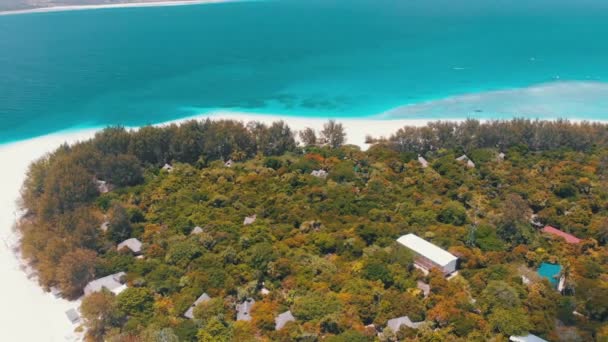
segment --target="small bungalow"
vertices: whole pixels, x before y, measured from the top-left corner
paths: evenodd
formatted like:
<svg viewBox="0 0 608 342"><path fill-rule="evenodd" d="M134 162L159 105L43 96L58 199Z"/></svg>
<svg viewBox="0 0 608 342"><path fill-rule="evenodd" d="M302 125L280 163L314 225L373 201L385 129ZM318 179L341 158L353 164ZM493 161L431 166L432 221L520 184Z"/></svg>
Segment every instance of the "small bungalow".
<svg viewBox="0 0 608 342"><path fill-rule="evenodd" d="M275 330L279 330L283 328L288 322L292 322L295 321L295 317L292 315L291 311L287 311L278 315L275 319Z"/></svg>
<svg viewBox="0 0 608 342"><path fill-rule="evenodd" d="M413 329L418 329L422 324L423 326L424 322L412 322L408 316L403 316L401 317L395 318L388 320L387 324L387 328L389 328L394 332L398 332L401 328L402 326L406 326Z"/></svg>
<svg viewBox="0 0 608 342"><path fill-rule="evenodd" d="M246 217L244 220L243 224L245 225L249 225L254 223L256 221L257 217L257 216L255 213L254 215Z"/></svg>
<svg viewBox="0 0 608 342"><path fill-rule="evenodd" d="M538 215L536 214L531 214L529 223L538 228L539 228L543 226L539 219Z"/></svg>
<svg viewBox="0 0 608 342"><path fill-rule="evenodd" d="M84 289L84 294L86 296L92 293L98 292L105 288L109 291L117 295L126 289L127 287L124 280L126 273L124 272L121 272L110 275L94 280L88 283Z"/></svg>
<svg viewBox="0 0 608 342"><path fill-rule="evenodd" d="M457 160L457 161L466 163L466 166L469 168L475 168L475 165L473 161L465 154L463 154L463 155L455 159Z"/></svg>
<svg viewBox="0 0 608 342"><path fill-rule="evenodd" d="M108 193L110 190L111 192L111 185L105 181L101 180L95 180L96 185L99 192L103 194Z"/></svg>
<svg viewBox="0 0 608 342"><path fill-rule="evenodd" d="M504 160L506 156L506 154L502 152L500 152L497 157L497 161L504 161Z"/></svg>
<svg viewBox="0 0 608 342"><path fill-rule="evenodd" d="M521 336L510 336L509 340L513 342L547 342L547 341L539 337L532 334L527 334L529 335Z"/></svg>
<svg viewBox="0 0 608 342"><path fill-rule="evenodd" d="M134 238L130 238L126 240L117 245L117 250L123 250L124 248L128 248L133 254L137 255L141 254L142 250L142 244L138 239Z"/></svg>
<svg viewBox="0 0 608 342"><path fill-rule="evenodd" d="M245 301L240 304L236 304L237 317L237 321L250 321L251 319L250 311L255 303L255 300L252 298L247 298Z"/></svg>
<svg viewBox="0 0 608 342"><path fill-rule="evenodd" d="M199 227L201 226L197 226L193 228L190 234L191 235L196 235L200 234L204 232L203 228Z"/></svg>
<svg viewBox="0 0 608 342"><path fill-rule="evenodd" d="M264 296L269 295L271 291L270 290L266 288L265 283L266 282L262 282L261 285L260 294Z"/></svg>
<svg viewBox="0 0 608 342"><path fill-rule="evenodd" d="M108 231L109 225L109 221L105 220L107 221L105 221L101 224L100 228L104 233Z"/></svg>
<svg viewBox="0 0 608 342"><path fill-rule="evenodd" d="M577 244L581 242L581 239L578 238L572 235L562 231L554 227L547 225L542 230L542 232L548 234L562 238L568 243L571 244Z"/></svg>
<svg viewBox="0 0 608 342"><path fill-rule="evenodd" d="M170 164L166 163L161 169L168 172L172 172L173 171L173 167Z"/></svg>
<svg viewBox="0 0 608 342"><path fill-rule="evenodd" d="M80 323L80 316L76 309L73 308L66 311L66 315L72 324L77 324L79 321Z"/></svg>
<svg viewBox="0 0 608 342"><path fill-rule="evenodd" d="M321 169L319 170L313 170L311 173L312 176L319 178L326 178L328 174L326 170Z"/></svg>
<svg viewBox="0 0 608 342"><path fill-rule="evenodd" d="M429 164L427 160L423 157L420 155L418 155L418 161L422 167L423 168L427 168Z"/></svg>
<svg viewBox="0 0 608 342"><path fill-rule="evenodd" d="M409 249L414 253L414 261L415 265L427 271L433 268L440 268L444 274L448 275L456 271L457 263L458 258L450 253L439 247L413 234L406 234L397 239L397 242Z"/></svg>
<svg viewBox="0 0 608 342"><path fill-rule="evenodd" d="M194 317L194 308L201 303L209 301L211 298L205 293L203 293L203 294L196 299L196 300L188 309L184 314L184 317L191 319L195 318Z"/></svg>

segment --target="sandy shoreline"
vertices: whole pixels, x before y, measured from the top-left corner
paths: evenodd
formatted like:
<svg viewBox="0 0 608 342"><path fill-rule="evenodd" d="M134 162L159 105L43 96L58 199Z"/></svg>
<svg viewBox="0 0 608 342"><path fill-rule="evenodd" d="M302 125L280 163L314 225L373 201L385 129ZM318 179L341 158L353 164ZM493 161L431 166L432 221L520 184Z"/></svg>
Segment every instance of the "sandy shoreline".
<svg viewBox="0 0 608 342"><path fill-rule="evenodd" d="M25 179L28 166L33 161L56 149L64 143L70 144L92 138L98 129L84 129L56 133L21 141L0 145L0 161L3 166L0 170L0 221L0 272L3 276L3 283L0 298L3 307L0 311L0 321L4 327L3 336L12 341L75 341L82 338L73 331L77 326L70 323L65 315L65 311L78 305L78 303L56 298L49 293L45 293L38 285L35 279L29 279L22 267L22 263L12 249L18 244L18 235L12 230L19 215L17 202L19 198L21 185ZM347 143L358 145L366 149L365 136L369 134L375 137L390 135L405 124L420 126L426 124L429 120L385 120L363 119L338 119L345 126L347 134ZM263 115L217 112L211 115L203 115L166 122L158 125L165 125L195 119L232 119L246 122L257 121L268 123L283 119L294 131L309 127L319 130L328 119L319 118L312 119ZM31 329L33 324L37 325L35 329Z"/></svg>
<svg viewBox="0 0 608 342"><path fill-rule="evenodd" d="M146 1L130 3L114 4L86 5L64 6L56 6L40 8L6 11L0 11L0 16L5 15L14 15L34 13L60 12L67 11L89 10L100 9L126 8L145 7L154 7L179 6L209 4L223 3L241 1L239 0L179 0L175 1Z"/></svg>
<svg viewBox="0 0 608 342"><path fill-rule="evenodd" d="M54 134L13 143L0 145L0 160L4 166L0 170L0 240L0 274L2 274L2 291L0 291L0 301L2 305L0 312L0 322L2 322L4 340L11 341L76 341L80 339L78 334L74 333L75 326L70 323L65 315L65 311L78 305L77 303L55 298L52 294L44 292L39 286L35 279L28 279L21 262L13 249L18 242L18 235L12 230L19 213L16 202L19 197L21 185L24 181L27 169L30 163L58 147L64 142L72 143L76 141L92 137L95 132L88 130L63 134Z"/></svg>

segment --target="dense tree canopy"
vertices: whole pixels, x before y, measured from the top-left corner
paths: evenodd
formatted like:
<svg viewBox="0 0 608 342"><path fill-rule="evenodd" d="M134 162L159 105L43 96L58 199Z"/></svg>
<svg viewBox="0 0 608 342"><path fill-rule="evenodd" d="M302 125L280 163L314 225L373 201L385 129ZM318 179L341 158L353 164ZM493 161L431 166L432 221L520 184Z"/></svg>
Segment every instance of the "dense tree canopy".
<svg viewBox="0 0 608 342"><path fill-rule="evenodd" d="M195 121L164 127L145 127L133 132L115 126L98 133L93 140L62 148L32 165L23 189L23 205L27 213L20 223L23 253L37 270L43 287L58 287L66 298L78 298L89 280L124 271L129 288L118 295L104 291L84 297L81 310L89 339L97 341L377 341L502 341L510 335L533 333L551 340L601 340L608 335L608 280L605 276L608 257L608 177L608 128L602 125L517 120L506 122L433 123L420 128L404 127L387 141L378 141L366 151L345 144L344 128L336 122L328 123L318 139L312 129L300 134L307 146L300 148L295 141L297 134L282 121L269 125L228 121ZM395 241L400 235L414 233L459 257L459 274L449 279L435 269L427 275L412 266L413 255ZM543 262L560 264L566 277L563 295L535 271ZM540 233L540 228L548 223L583 239L578 245ZM403 316L425 324L416 329L385 330L388 320ZM130 237L143 241L143 258L116 249L117 244ZM236 321L236 306L248 298L254 299L250 321ZM276 331L274 317L289 310L295 319ZM192 320L183 315L203 292L211 297L194 308ZM464 152L476 163L472 168L455 160ZM100 191L98 180L111 184L111 192ZM312 176L311 170L327 170L327 178ZM422 153L430 165L424 168L416 159ZM244 219L254 215L256 219L245 226Z"/></svg>

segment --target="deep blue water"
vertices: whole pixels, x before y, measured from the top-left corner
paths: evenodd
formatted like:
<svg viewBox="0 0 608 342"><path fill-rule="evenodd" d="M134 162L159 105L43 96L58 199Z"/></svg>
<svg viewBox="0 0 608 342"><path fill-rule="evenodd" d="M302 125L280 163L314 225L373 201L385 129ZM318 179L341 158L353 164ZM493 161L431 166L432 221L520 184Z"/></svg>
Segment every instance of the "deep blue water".
<svg viewBox="0 0 608 342"><path fill-rule="evenodd" d="M74 127L87 127L111 124L136 125L161 122L219 109L246 112L323 117L366 117L373 116L411 118L514 117L565 117L608 120L608 3L606 0L282 0L171 7L112 9L0 16L0 143Z"/></svg>

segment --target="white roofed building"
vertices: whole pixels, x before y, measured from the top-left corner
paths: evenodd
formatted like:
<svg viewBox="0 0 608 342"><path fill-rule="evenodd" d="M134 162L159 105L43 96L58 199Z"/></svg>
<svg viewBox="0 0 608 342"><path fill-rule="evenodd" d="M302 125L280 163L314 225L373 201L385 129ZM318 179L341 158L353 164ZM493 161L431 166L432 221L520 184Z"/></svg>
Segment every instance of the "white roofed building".
<svg viewBox="0 0 608 342"><path fill-rule="evenodd" d="M390 319L387 323L387 327L391 329L394 332L398 332L402 326L406 326L413 329L417 329L421 326L425 324L425 322L412 322L408 316L397 317L399 318Z"/></svg>
<svg viewBox="0 0 608 342"><path fill-rule="evenodd" d="M248 298L240 304L236 305L237 317L237 321L250 321L251 319L250 311L255 303L255 300L252 298Z"/></svg>
<svg viewBox="0 0 608 342"><path fill-rule="evenodd" d="M72 324L74 324L79 323L81 319L79 314L78 312L75 308L71 308L65 312L66 314L66 315Z"/></svg>
<svg viewBox="0 0 608 342"><path fill-rule="evenodd" d="M130 238L126 240L117 245L117 250L121 250L124 248L128 248L133 253L137 255L137 254L141 254L142 250L142 242L135 238Z"/></svg>
<svg viewBox="0 0 608 342"><path fill-rule="evenodd" d="M427 168L429 164L427 160L423 157L419 155L418 157L418 161L423 168Z"/></svg>
<svg viewBox="0 0 608 342"><path fill-rule="evenodd" d="M406 234L397 239L397 242L411 250L415 254L414 259L416 265L426 270L429 270L433 268L440 268L446 276L456 270L458 258L445 250L413 234Z"/></svg>
<svg viewBox="0 0 608 342"><path fill-rule="evenodd" d="M327 171L321 169L319 170L313 170L311 173L312 176L319 178L326 178L328 174Z"/></svg>
<svg viewBox="0 0 608 342"><path fill-rule="evenodd" d="M206 294L208 293L203 293L188 309L184 314L184 317L191 319L195 318L194 317L194 310L197 305L201 303L209 301L211 298Z"/></svg>
<svg viewBox="0 0 608 342"><path fill-rule="evenodd" d="M204 232L203 228L199 227L201 226L197 226L193 228L190 234L192 235L196 235L201 234Z"/></svg>
<svg viewBox="0 0 608 342"><path fill-rule="evenodd" d="M546 340L532 334L527 334L529 335L521 336L510 336L509 340L513 342L547 342Z"/></svg>
<svg viewBox="0 0 608 342"><path fill-rule="evenodd" d="M94 280L88 283L84 289L85 296L89 295L89 294L101 291L105 288L109 291L117 295L121 292L127 288L127 287L124 283L125 272L119 272L105 277Z"/></svg>
<svg viewBox="0 0 608 342"><path fill-rule="evenodd" d="M466 166L470 168L475 168L475 163L465 154L455 159L457 160L457 161L466 163Z"/></svg>
<svg viewBox="0 0 608 342"><path fill-rule="evenodd" d="M295 317L292 315L291 311L287 311L280 314L276 317L275 318L275 330L279 330L281 329L289 322L295 321Z"/></svg>
<svg viewBox="0 0 608 342"><path fill-rule="evenodd" d="M254 215L246 217L244 220L243 224L245 225L249 225L254 223L256 221L257 217L257 216L255 213Z"/></svg>

